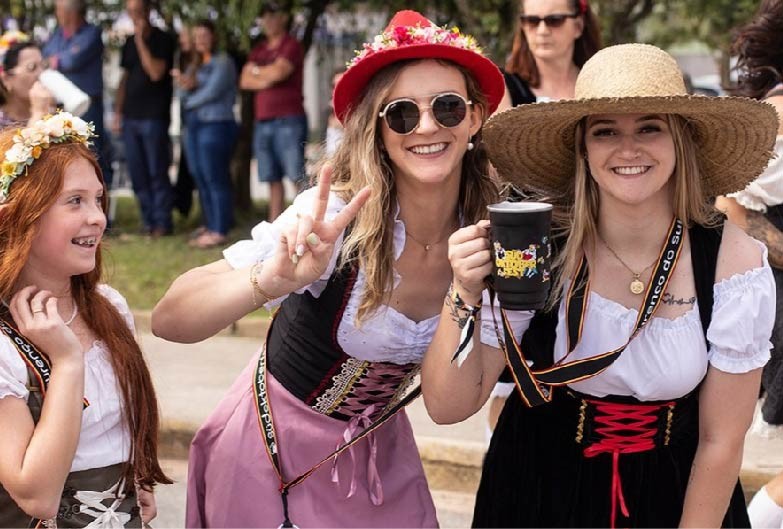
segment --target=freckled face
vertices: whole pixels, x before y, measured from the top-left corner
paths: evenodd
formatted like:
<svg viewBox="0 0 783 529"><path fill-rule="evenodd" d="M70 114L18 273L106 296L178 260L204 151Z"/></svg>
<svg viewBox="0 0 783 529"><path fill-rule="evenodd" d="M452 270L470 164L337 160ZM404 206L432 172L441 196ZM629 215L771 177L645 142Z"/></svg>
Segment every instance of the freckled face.
<svg viewBox="0 0 783 529"><path fill-rule="evenodd" d="M82 158L78 158L66 167L62 191L55 202L40 219L39 231L33 242L26 269L30 268L33 274L42 274L50 278L65 278L90 272L95 268L95 255L106 226L106 218L101 205L104 189L92 165Z"/></svg>

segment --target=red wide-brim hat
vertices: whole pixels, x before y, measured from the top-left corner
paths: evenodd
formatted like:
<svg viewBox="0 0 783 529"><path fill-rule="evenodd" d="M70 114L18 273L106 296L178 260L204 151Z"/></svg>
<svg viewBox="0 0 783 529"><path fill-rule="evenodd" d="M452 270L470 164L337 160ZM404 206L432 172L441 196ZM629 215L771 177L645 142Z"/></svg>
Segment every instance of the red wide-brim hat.
<svg viewBox="0 0 783 529"><path fill-rule="evenodd" d="M357 56L350 62L346 71L334 89L333 98L333 107L339 120L344 123L371 78L384 67L397 61L415 59L442 59L456 63L471 72L487 99L489 115L493 113L502 99L505 89L503 76L497 66L485 56L473 37L462 34L455 28L449 29L439 27L416 11L407 10L396 13L383 32L357 52Z"/></svg>

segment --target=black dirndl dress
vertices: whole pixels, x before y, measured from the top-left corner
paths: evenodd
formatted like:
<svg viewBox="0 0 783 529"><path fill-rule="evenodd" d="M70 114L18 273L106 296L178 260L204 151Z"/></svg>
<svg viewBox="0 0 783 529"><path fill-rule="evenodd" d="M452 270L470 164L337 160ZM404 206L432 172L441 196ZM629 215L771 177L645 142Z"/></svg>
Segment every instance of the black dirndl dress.
<svg viewBox="0 0 783 529"><path fill-rule="evenodd" d="M473 522L473 527L677 527L680 521L691 470L699 439L698 387L688 395L669 401L643 402L631 397L610 396L599 398L578 393L567 387L554 388L552 402L530 408L523 403L517 388L508 399L497 424L485 460L477 496ZM691 256L700 315L705 335L711 319L716 261L723 227L707 228L695 225L690 228ZM522 339L522 347L534 362L552 363L557 315L556 311L536 314ZM734 489L723 523L723 527L751 527L739 480Z"/></svg>
<svg viewBox="0 0 783 529"><path fill-rule="evenodd" d="M473 527L611 527L614 514L616 527L677 527L680 521L690 472L698 442L698 399L693 395L664 403L643 403L627 397L621 398L593 399L566 389L556 390L551 403L533 408L526 407L516 391L510 396L500 417L487 453L477 496ZM655 447L637 452L618 454L616 467L613 451L588 448L606 442L607 422L600 419L605 414L589 401L650 406L650 423L645 426L647 434L641 433L638 428L630 428L622 432L627 437L646 438ZM750 527L742 490L738 482L723 523L723 527ZM629 425L639 421L628 415L623 418L616 415L613 419Z"/></svg>

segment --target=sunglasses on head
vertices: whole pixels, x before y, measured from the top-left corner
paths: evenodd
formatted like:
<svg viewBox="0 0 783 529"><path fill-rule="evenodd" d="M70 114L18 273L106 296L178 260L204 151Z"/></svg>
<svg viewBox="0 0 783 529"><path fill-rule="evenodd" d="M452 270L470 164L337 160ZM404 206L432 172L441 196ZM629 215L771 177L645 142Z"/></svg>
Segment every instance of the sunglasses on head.
<svg viewBox="0 0 783 529"><path fill-rule="evenodd" d="M456 127L464 120L467 114L467 107L473 103L456 93L443 93L433 97L429 106L419 106L414 100L407 98L396 99L385 105L378 116L384 118L390 129L396 133L403 135L411 134L418 127L422 112L430 109L435 120L441 127L448 128Z"/></svg>
<svg viewBox="0 0 783 529"><path fill-rule="evenodd" d="M557 28L562 26L568 18L575 18L579 16L578 12L571 14L553 14L542 17L535 15L521 15L520 18L522 24L527 26L532 29L537 28L540 24L543 21L546 26L550 28Z"/></svg>

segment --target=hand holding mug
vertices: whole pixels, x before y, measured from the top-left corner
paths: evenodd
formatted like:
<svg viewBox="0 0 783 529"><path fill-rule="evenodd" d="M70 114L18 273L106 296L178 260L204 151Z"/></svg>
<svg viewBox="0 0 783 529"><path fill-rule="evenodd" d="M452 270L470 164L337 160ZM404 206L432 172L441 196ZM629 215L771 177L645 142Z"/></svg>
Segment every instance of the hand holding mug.
<svg viewBox="0 0 783 529"><path fill-rule="evenodd" d="M482 220L476 224L459 229L449 237L448 257L452 268L454 285L463 300L468 304L475 305L481 300L483 290L485 286L485 278L492 272L492 257L490 252L489 233L489 220Z"/></svg>

